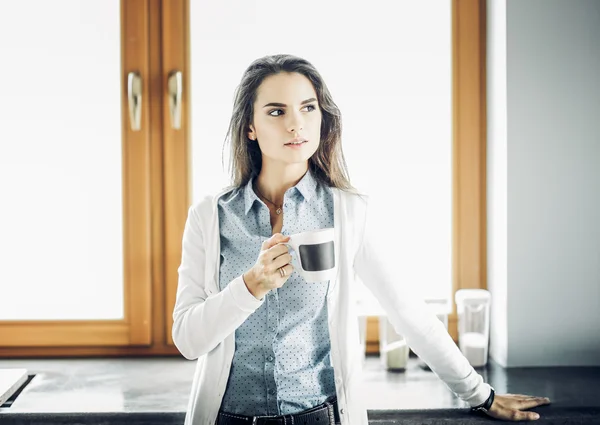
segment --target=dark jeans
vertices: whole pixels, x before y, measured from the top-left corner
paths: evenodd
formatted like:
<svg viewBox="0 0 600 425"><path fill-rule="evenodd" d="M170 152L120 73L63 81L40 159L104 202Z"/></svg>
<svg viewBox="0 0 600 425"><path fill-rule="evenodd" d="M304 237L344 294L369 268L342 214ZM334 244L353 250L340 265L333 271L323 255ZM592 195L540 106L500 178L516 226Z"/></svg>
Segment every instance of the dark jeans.
<svg viewBox="0 0 600 425"><path fill-rule="evenodd" d="M337 402L335 398L313 408L291 415L265 416L247 416L232 414L225 412L219 412L216 425L340 425L339 413L337 407Z"/></svg>

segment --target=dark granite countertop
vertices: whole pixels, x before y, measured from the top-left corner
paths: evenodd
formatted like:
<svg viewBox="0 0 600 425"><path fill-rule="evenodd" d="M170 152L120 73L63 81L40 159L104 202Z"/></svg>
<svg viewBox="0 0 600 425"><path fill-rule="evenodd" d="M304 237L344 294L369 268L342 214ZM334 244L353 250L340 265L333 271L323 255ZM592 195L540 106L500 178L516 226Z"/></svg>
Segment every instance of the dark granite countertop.
<svg viewBox="0 0 600 425"><path fill-rule="evenodd" d="M0 407L0 424L111 424L183 424L195 363L181 358L121 358L117 359L34 359L0 360L0 368L25 368L35 376L10 407ZM365 365L363 394L369 413L370 422L380 424L456 424L495 423L500 422L469 413L464 402L455 397L434 374L421 368L417 359L411 359L406 372L390 372L382 368L378 357L368 357ZM553 401L552 405L535 409L543 417L536 423L553 424L600 424L600 367L513 368L505 369L492 363L480 371L485 380L495 387L498 393L515 393L548 396Z"/></svg>

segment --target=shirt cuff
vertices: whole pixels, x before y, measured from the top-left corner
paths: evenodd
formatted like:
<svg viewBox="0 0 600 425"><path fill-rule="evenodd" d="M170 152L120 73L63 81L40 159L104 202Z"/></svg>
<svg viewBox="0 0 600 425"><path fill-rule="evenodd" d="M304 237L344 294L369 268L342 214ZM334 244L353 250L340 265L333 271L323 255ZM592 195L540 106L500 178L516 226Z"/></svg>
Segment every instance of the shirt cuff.
<svg viewBox="0 0 600 425"><path fill-rule="evenodd" d="M248 312L253 312L263 304L264 298L260 300L256 298L251 294L246 285L241 275L232 281L227 287L229 290L233 298L236 305L242 310Z"/></svg>
<svg viewBox="0 0 600 425"><path fill-rule="evenodd" d="M474 394L467 400L466 400L468 404L472 407L478 406L482 404L487 400L490 395L491 391L491 386L483 381L479 386Z"/></svg>

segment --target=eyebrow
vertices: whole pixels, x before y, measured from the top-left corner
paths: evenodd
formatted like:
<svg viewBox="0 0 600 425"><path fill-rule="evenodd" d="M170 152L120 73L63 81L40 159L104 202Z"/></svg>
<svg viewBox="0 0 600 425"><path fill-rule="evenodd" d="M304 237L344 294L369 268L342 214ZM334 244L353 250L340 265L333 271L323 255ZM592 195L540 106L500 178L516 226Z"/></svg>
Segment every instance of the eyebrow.
<svg viewBox="0 0 600 425"><path fill-rule="evenodd" d="M279 107L287 107L287 105L282 103L271 102L263 106L263 108L272 106ZM317 99L315 98L311 98L301 102L301 106L302 105L312 102L317 101Z"/></svg>

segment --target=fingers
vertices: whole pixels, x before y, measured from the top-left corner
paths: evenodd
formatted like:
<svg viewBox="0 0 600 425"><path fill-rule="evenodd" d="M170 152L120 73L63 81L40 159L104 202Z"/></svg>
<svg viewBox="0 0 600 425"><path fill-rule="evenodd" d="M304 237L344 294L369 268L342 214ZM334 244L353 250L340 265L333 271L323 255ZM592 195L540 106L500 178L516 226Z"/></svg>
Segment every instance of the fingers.
<svg viewBox="0 0 600 425"><path fill-rule="evenodd" d="M511 402L513 401L528 400L540 397L535 396L520 394L503 394L500 396L504 399L505 398L510 400L505 400Z"/></svg>
<svg viewBox="0 0 600 425"><path fill-rule="evenodd" d="M502 397L505 397L513 399L537 399L544 400L549 403L550 399L546 397L534 396L530 395L518 394L502 394Z"/></svg>
<svg viewBox="0 0 600 425"><path fill-rule="evenodd" d="M541 400L537 398L530 400L521 400L518 405L518 409L523 410L532 409L535 407L541 406L545 404L547 404L543 399Z"/></svg>
<svg viewBox="0 0 600 425"><path fill-rule="evenodd" d="M525 410L540 406L549 403L543 398L536 398L538 397L531 399L524 399L518 402L518 408L522 410Z"/></svg>
<svg viewBox="0 0 600 425"><path fill-rule="evenodd" d="M281 278L284 277L286 282L289 276L293 271L293 266L291 265L292 257L289 252L288 247L284 244L289 240L289 236L285 236L281 234L276 234L262 243L262 250L259 260L261 267L261 275L273 284L277 285ZM281 276L280 268L284 268L289 263L289 267L285 268L286 276Z"/></svg>
<svg viewBox="0 0 600 425"><path fill-rule="evenodd" d="M285 236L280 233L276 233L262 243L262 250L267 250L276 245L280 243L289 241L289 236Z"/></svg>
<svg viewBox="0 0 600 425"><path fill-rule="evenodd" d="M275 269L278 269L292 262L292 256L288 253L286 253L279 256L273 260L272 265Z"/></svg>
<svg viewBox="0 0 600 425"><path fill-rule="evenodd" d="M285 274L283 277L285 280L286 281L288 280L294 269L292 265L291 264L287 264L281 267L283 270L284 268ZM278 268L278 273L280 273L279 270Z"/></svg>
<svg viewBox="0 0 600 425"><path fill-rule="evenodd" d="M488 415L498 419L514 421L527 421L539 419L539 414L535 412L525 411L525 410L551 403L549 399L545 397L539 397L516 394L497 395L492 406L488 412Z"/></svg>
<svg viewBox="0 0 600 425"><path fill-rule="evenodd" d="M534 412L528 412L517 410L510 410L509 413L508 419L514 421L530 421L539 419L540 415Z"/></svg>
<svg viewBox="0 0 600 425"><path fill-rule="evenodd" d="M273 261L271 263L267 269L272 270L275 279L274 283L278 281L281 285L287 281L295 268L290 264L292 259L291 255L288 252L279 256ZM280 269L283 269L285 273L282 273ZM284 281L279 282L281 278Z"/></svg>
<svg viewBox="0 0 600 425"><path fill-rule="evenodd" d="M550 399L546 397L532 396L528 395L516 394L504 394L500 396L503 400L502 404L507 407L511 408L526 409L543 405L550 404Z"/></svg>
<svg viewBox="0 0 600 425"><path fill-rule="evenodd" d="M488 411L488 415L493 417L497 419L515 421L528 421L535 420L539 419L539 414L532 412L521 411L519 410L507 408L501 406L497 406L497 408L492 410Z"/></svg>
<svg viewBox="0 0 600 425"><path fill-rule="evenodd" d="M290 253L288 248L285 244L281 243L274 246L273 246L266 251L265 256L267 260L272 261L282 255Z"/></svg>

